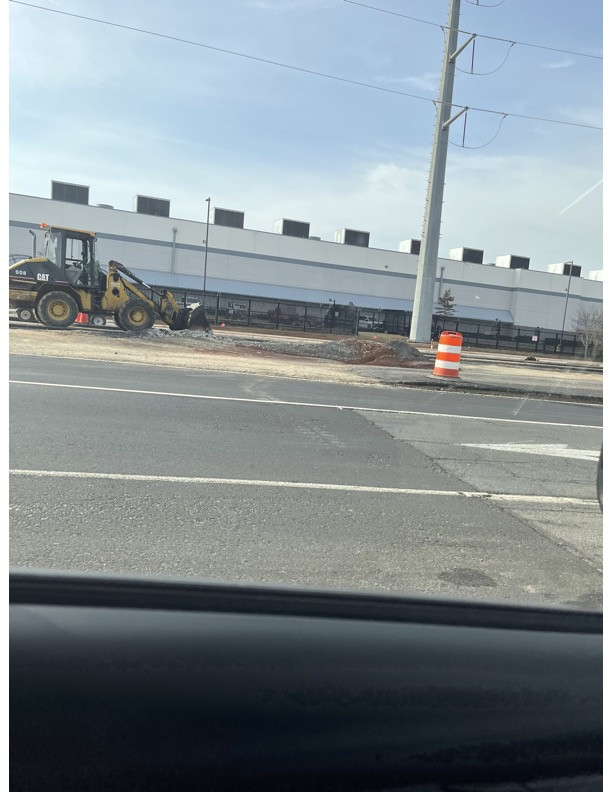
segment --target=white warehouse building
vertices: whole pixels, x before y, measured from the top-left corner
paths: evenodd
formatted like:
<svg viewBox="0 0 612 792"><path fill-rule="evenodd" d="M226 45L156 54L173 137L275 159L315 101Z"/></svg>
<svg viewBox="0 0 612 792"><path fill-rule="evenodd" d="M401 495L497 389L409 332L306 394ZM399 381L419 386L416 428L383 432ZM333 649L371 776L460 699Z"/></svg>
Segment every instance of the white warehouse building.
<svg viewBox="0 0 612 792"><path fill-rule="evenodd" d="M206 291L266 298L321 303L353 304L362 308L412 311L418 260L418 240L401 241L398 251L369 248L369 232L342 228L335 236L340 241L324 241L310 236L309 223L290 220L275 221L276 233L244 228L244 213L216 209L209 227ZM202 290L206 222L172 218L169 201L139 196L133 212L88 203L88 188L54 182L52 199L18 194L9 194L10 255L31 256L34 231L39 251L42 245L41 222L97 232L98 254L103 267L110 259L121 261L149 284L178 289ZM498 256L495 264L483 264L483 252L472 248L454 248L447 258L438 258L436 297L449 288L456 301L455 318L486 322L498 320L521 326L561 330L566 304L567 277L562 271L545 272L529 270L529 258L507 254ZM564 328L569 331L579 305L602 306L603 281L581 277L573 272ZM81 191L78 195L69 193L71 186Z"/></svg>

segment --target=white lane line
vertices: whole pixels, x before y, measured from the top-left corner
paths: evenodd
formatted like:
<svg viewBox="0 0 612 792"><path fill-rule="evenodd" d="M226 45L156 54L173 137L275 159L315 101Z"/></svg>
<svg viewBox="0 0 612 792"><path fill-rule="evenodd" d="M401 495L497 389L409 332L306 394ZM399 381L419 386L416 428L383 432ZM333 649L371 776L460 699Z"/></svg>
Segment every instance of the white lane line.
<svg viewBox="0 0 612 792"><path fill-rule="evenodd" d="M600 449L593 450L587 449L571 449L565 444L504 443L496 444L486 444L464 443L461 446L514 453L521 453L533 455L540 455L582 460L589 461L597 461L600 454Z"/></svg>
<svg viewBox="0 0 612 792"><path fill-rule="evenodd" d="M204 369L195 367L179 366L163 363L144 363L136 361L115 360L81 357L76 358L67 356L21 352L12 352L10 357L25 357L50 358L75 362L91 362L99 364L115 366L138 366L149 368L173 369L180 372L202 376L206 374L264 378L284 381L299 381L299 378L284 375L278 372L273 374L259 372L229 371L225 369ZM517 399L517 395L483 392L475 391L471 392L435 389L433 381L431 387L414 386L407 386L408 391L431 394L435 392L435 397L441 396L463 396L468 395L475 399ZM377 388L382 390L391 388L395 384L380 381L340 382L329 380L308 380L326 385L336 385L367 389ZM602 405L577 401L570 401L558 398L544 400L552 404L560 404L594 408ZM525 400L542 401L536 397L527 396ZM568 425L566 424L551 424L555 425Z"/></svg>
<svg viewBox="0 0 612 792"><path fill-rule="evenodd" d="M565 497L478 492L472 491L454 491L340 484L329 484L313 482L303 482L204 477L170 476L90 472L10 469L8 474L15 476L38 478L59 478L92 479L189 484L220 485L315 490L325 490L384 494L445 497L454 496L500 502L511 502L516 501L536 504L577 505L598 505L597 500Z"/></svg>
<svg viewBox="0 0 612 792"><path fill-rule="evenodd" d="M587 429L596 429L601 431L602 427L594 425L575 424L477 416L469 416L418 411L370 407L365 407L357 405L341 405L237 397L219 396L173 392L164 392L145 390L79 385L33 381L9 380L10 384L19 385L64 388L106 392L127 393L152 396L190 398L195 399L300 407L318 408L408 415L437 417L512 423L547 426L554 426Z"/></svg>

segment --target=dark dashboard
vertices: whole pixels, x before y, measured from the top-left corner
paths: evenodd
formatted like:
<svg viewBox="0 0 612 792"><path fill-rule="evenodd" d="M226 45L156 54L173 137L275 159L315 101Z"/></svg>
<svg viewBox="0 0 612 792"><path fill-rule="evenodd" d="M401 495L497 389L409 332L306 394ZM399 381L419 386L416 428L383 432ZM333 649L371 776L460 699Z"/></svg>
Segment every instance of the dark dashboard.
<svg viewBox="0 0 612 792"><path fill-rule="evenodd" d="M365 594L137 578L16 571L10 576L10 789L394 790L602 790L602 614L593 612Z"/></svg>

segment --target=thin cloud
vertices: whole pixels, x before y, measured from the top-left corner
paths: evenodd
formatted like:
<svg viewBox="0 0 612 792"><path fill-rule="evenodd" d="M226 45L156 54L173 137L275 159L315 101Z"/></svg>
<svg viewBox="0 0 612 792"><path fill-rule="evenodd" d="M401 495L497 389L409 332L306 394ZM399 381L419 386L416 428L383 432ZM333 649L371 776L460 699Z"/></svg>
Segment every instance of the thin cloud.
<svg viewBox="0 0 612 792"><path fill-rule="evenodd" d="M568 121L595 126L602 126L602 110L601 105L586 105L582 107L576 107L569 105L554 108L555 114L559 117L567 119Z"/></svg>
<svg viewBox="0 0 612 792"><path fill-rule="evenodd" d="M431 72L420 75L404 77L377 77L378 81L387 83L396 84L409 85L424 91L434 91L438 86L440 77L438 73Z"/></svg>
<svg viewBox="0 0 612 792"><path fill-rule="evenodd" d="M307 10L315 11L324 8L331 8L333 5L332 0L246 0L245 5L246 7L258 10L271 11L278 12L282 11Z"/></svg>
<svg viewBox="0 0 612 792"><path fill-rule="evenodd" d="M562 215L577 204L586 197L603 183L603 179L600 179L592 186L587 190L580 195L568 205L558 213Z"/></svg>
<svg viewBox="0 0 612 792"><path fill-rule="evenodd" d="M543 66L544 68L549 69L561 69L570 67L575 64L575 60L567 56L566 58L548 63Z"/></svg>

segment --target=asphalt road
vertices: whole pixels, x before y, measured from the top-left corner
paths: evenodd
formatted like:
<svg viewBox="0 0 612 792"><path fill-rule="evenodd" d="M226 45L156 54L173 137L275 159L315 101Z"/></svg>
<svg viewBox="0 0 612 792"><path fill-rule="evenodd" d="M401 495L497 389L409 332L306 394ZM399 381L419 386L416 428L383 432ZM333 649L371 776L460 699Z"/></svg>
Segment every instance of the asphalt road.
<svg viewBox="0 0 612 792"><path fill-rule="evenodd" d="M365 387L89 361L12 356L10 372L11 561L12 565L330 586L599 607L601 603L601 513L595 498L596 456L601 444L602 410L599 406L379 387Z"/></svg>

